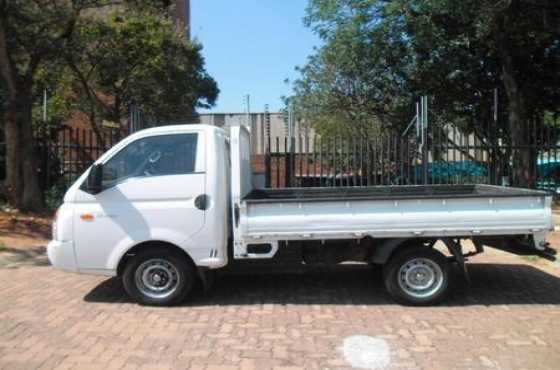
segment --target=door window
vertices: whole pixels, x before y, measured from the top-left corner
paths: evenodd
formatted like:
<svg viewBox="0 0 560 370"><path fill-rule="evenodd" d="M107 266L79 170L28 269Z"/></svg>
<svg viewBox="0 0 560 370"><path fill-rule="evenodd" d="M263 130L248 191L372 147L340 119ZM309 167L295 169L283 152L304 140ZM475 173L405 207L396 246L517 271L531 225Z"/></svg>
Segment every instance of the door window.
<svg viewBox="0 0 560 370"><path fill-rule="evenodd" d="M103 187L110 187L127 179L137 177L146 177L170 175L187 174L195 172L195 168L197 148L198 134L194 133L190 134L180 134L153 136L137 140L129 144L106 162L103 166Z"/></svg>

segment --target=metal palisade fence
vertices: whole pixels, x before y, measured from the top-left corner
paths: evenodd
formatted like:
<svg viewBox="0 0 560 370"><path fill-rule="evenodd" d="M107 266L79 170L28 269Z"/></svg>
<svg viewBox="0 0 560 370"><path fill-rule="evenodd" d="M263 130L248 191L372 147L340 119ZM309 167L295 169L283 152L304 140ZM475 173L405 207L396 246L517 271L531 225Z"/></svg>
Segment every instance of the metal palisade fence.
<svg viewBox="0 0 560 370"><path fill-rule="evenodd" d="M402 132L387 130L371 137L321 137L317 135L289 137L269 137L265 139L265 155L255 155L254 163L264 166L264 186L273 188L290 187L315 187L438 184L470 184L479 183L499 185L515 185L515 172L520 170L529 180L523 185L534 188L560 192L560 123L555 119L547 124L533 120L523 128L526 138L523 145L513 145L505 128L491 121L480 125L470 125L467 130L451 123L434 120L428 124L427 101L423 100L418 105L416 116ZM39 175L42 189L47 190L53 187L66 188L103 153L131 132L154 125L155 120L147 120L139 110L131 110L131 116L126 127L115 128L103 127L98 136L89 128L63 126L53 129L40 129L35 132L35 143L39 161ZM524 158L524 164L520 167L519 158Z"/></svg>
<svg viewBox="0 0 560 370"><path fill-rule="evenodd" d="M370 138L360 137L345 138L339 137L311 137L269 138L264 159L265 167L265 183L267 187L309 187L444 184L472 184L515 185L560 192L560 128L555 124L544 124L532 121L523 129L527 136L524 145L513 145L507 135L491 123L467 131L449 123L435 122L430 126L420 124L403 133L387 132ZM516 183L516 171L526 177L524 185Z"/></svg>
<svg viewBox="0 0 560 370"><path fill-rule="evenodd" d="M48 190L54 186L63 189L69 187L76 178L107 150L119 141L126 134L119 129L103 129L99 136L90 129L79 128L68 126L62 126L55 130L42 129L35 132L35 146L39 161L38 166L41 189Z"/></svg>
<svg viewBox="0 0 560 370"><path fill-rule="evenodd" d="M130 105L129 116L125 125L115 123L111 125L102 125L95 130L87 124L82 126L64 125L53 127L40 127L35 130L34 137L36 152L39 159L38 170L41 188L46 191L56 186L62 191L71 185L76 178L107 150L128 135L142 129L155 126L155 121L135 105Z"/></svg>

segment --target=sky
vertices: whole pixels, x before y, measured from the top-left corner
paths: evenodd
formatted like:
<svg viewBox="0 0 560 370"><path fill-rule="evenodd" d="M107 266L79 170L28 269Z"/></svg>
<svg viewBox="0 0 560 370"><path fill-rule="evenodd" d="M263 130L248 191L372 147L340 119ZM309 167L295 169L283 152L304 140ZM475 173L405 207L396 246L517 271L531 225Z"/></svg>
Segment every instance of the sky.
<svg viewBox="0 0 560 370"><path fill-rule="evenodd" d="M290 94L291 88L284 79L294 80L298 75L294 68L305 64L306 59L313 51L313 47L321 45L318 37L302 25L307 0L191 0L191 36L202 43L207 70L217 82L221 91L216 105L210 112L242 112L246 111L245 95L250 94L250 108L252 112L263 111L265 103L270 105L270 111L275 112L282 108L281 96ZM204 113L209 110L199 110Z"/></svg>

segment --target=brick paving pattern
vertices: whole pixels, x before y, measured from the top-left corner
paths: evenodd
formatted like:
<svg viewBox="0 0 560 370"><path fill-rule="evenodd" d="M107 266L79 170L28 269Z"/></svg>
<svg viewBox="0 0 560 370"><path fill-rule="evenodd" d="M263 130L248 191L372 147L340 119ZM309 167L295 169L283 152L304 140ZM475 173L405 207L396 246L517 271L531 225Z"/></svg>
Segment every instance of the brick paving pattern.
<svg viewBox="0 0 560 370"><path fill-rule="evenodd" d="M468 290L464 285L445 306L425 308L404 307L392 303L383 291L379 274L368 268L343 266L336 269L318 269L304 275L280 275L222 276L206 296L200 295L191 303L171 308L141 307L126 299L119 280L60 272L51 268L42 256L23 262L9 262L0 267L0 369L247 369L347 369L351 366L340 349L346 337L363 335L384 340L390 349L390 360L385 369L560 369L560 270L554 267L538 268L517 257L494 252L472 259L470 266L473 284Z"/></svg>

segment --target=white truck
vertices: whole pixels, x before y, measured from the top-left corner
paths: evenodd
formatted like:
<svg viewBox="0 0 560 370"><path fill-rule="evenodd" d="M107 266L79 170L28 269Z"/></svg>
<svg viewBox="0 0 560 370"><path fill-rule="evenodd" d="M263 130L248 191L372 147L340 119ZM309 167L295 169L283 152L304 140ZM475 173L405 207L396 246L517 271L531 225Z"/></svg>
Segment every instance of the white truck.
<svg viewBox="0 0 560 370"><path fill-rule="evenodd" d="M464 258L483 251L484 245L510 250L522 254L539 254L552 259L554 252L546 241L547 233L554 228L551 208L552 196L546 192L484 185L382 186L372 187L253 189L249 133L242 127L233 127L229 135L222 129L205 125L177 125L147 129L129 136L101 156L68 190L53 223L53 239L48 246L48 257L55 267L76 272L122 277L126 292L139 303L153 305L172 305L183 301L191 292L196 281L209 286L213 270L240 265L247 269L254 265L300 266L357 262L383 265L383 279L387 291L397 302L413 305L436 304L449 293L457 270L468 276Z"/></svg>

